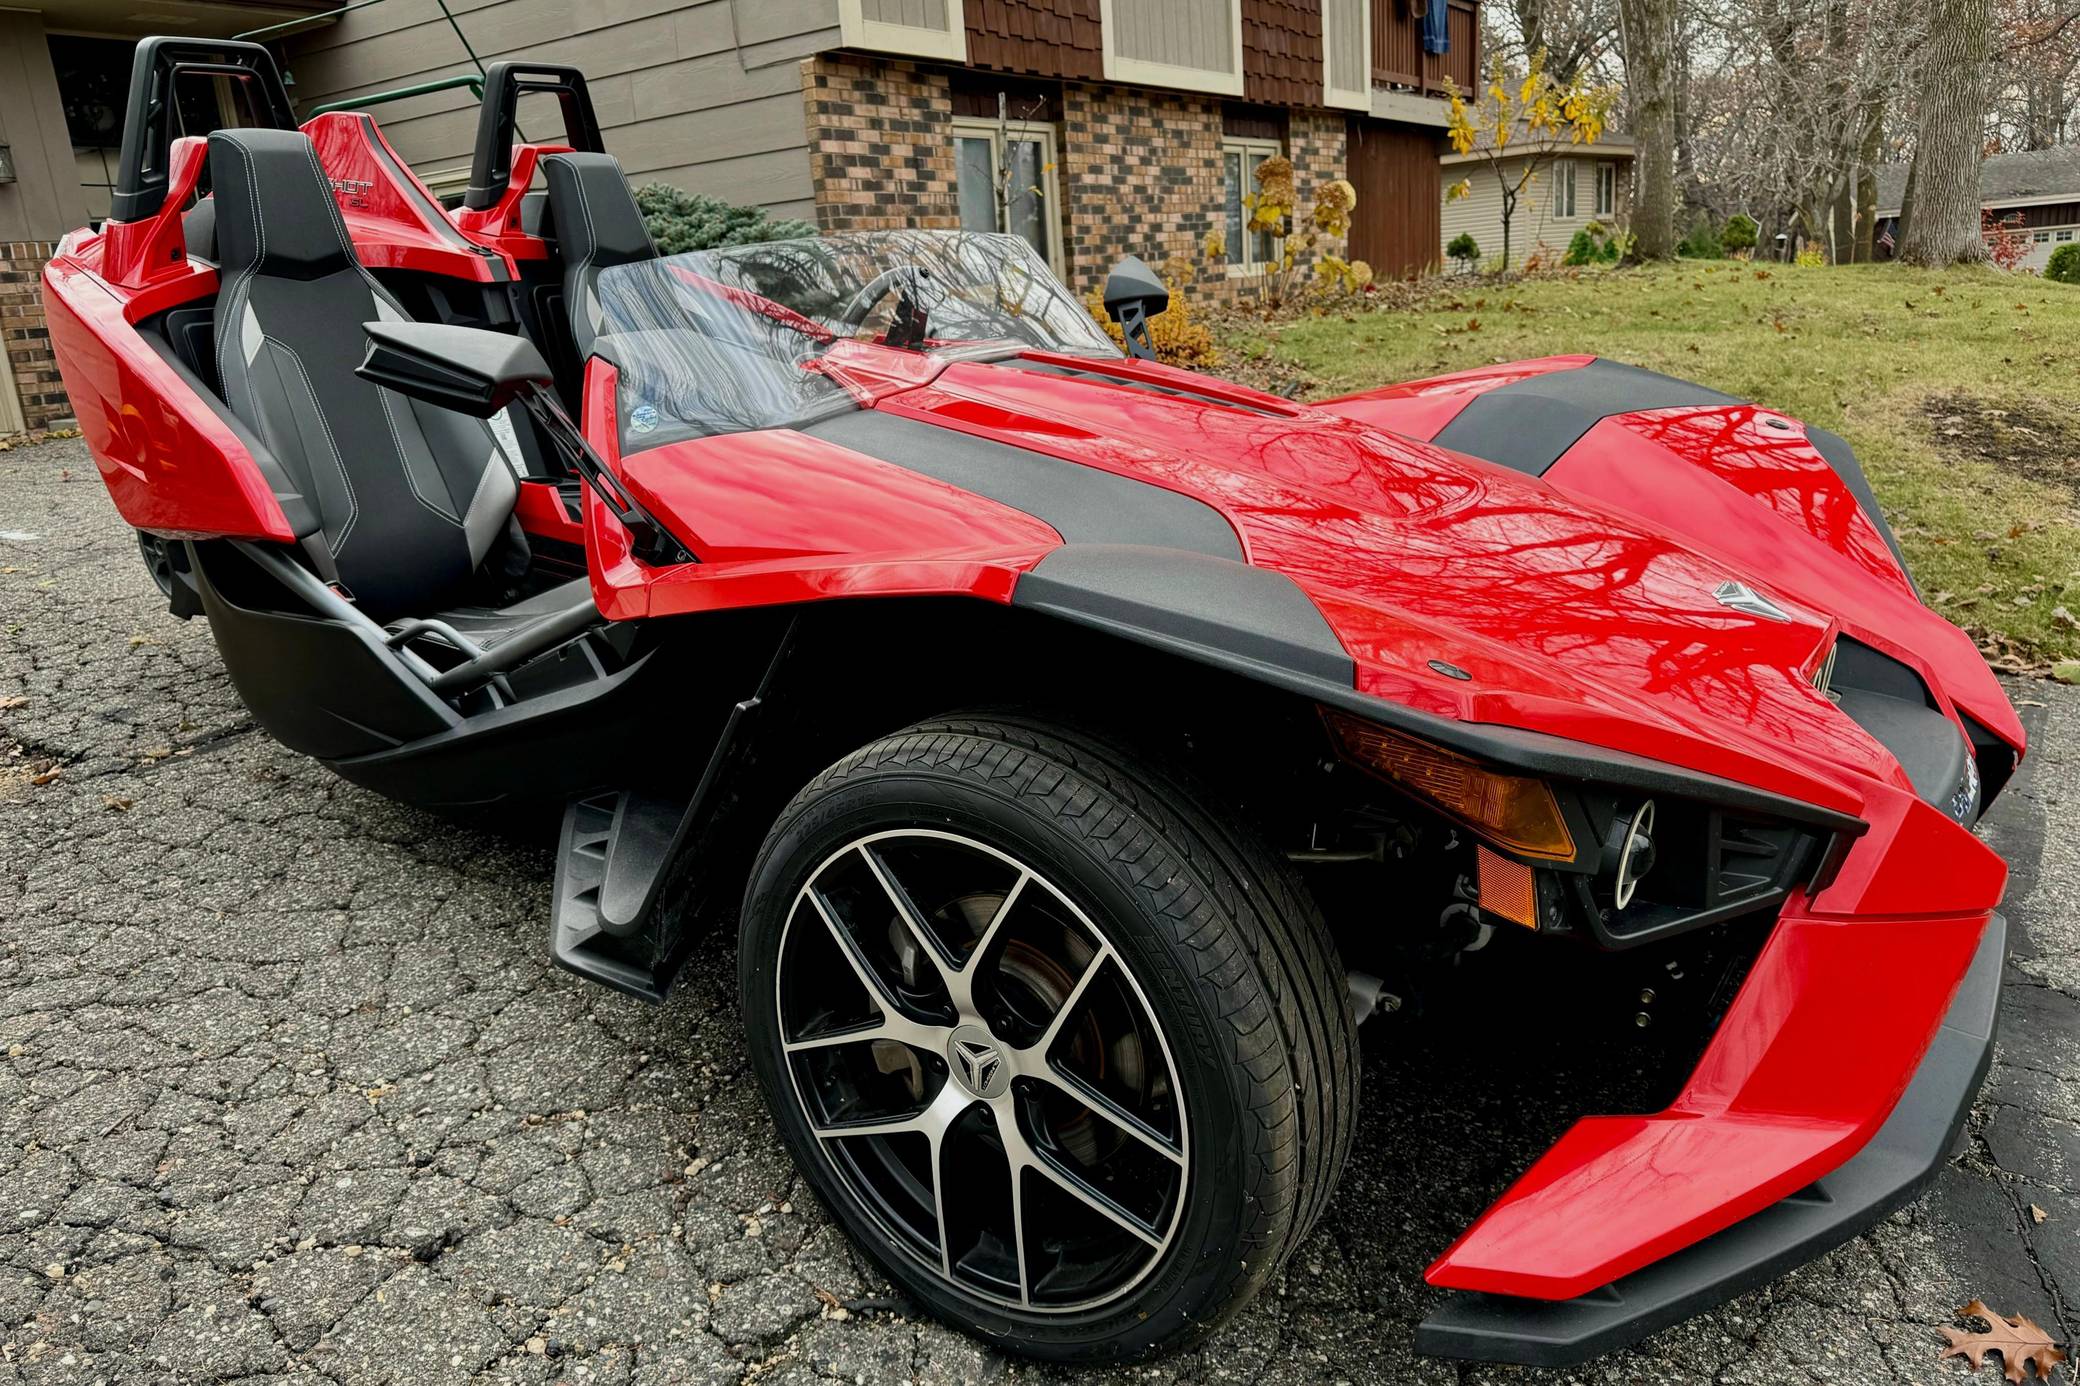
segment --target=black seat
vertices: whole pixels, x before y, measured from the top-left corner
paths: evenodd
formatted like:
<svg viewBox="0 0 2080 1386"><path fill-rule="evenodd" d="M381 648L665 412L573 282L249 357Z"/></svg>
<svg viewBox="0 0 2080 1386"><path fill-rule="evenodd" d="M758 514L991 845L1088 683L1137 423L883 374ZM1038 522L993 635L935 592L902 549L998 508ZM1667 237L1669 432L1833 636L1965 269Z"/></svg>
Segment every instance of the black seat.
<svg viewBox="0 0 2080 1386"><path fill-rule="evenodd" d="M601 270L659 256L617 160L608 154L575 152L547 155L540 160L559 252L564 264L564 296L580 369L602 328L599 300L594 285Z"/></svg>
<svg viewBox="0 0 2080 1386"><path fill-rule="evenodd" d="M519 489L514 466L486 423L382 389L354 374L365 347L364 322L409 316L360 265L309 138L291 130L219 130L208 138L221 280L215 315L216 351L224 400L280 461L275 484L313 566L376 621L435 612L445 602L462 600L481 570L492 580L518 577L528 566L526 539L512 513Z"/></svg>

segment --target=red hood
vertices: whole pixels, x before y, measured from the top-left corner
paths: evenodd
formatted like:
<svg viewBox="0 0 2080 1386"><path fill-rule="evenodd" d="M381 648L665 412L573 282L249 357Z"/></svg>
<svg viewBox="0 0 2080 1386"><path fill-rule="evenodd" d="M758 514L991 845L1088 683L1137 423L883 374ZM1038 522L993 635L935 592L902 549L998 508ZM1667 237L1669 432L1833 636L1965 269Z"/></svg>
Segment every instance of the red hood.
<svg viewBox="0 0 2080 1386"><path fill-rule="evenodd" d="M1513 725L1660 759L1713 769L1748 783L1854 811L1861 799L1842 771L1907 784L1894 759L1810 684L1833 617L1629 515L1531 477L1367 427L1353 420L1180 372L1124 369L1199 397L1182 397L1110 377L1057 375L978 364L953 364L929 384L881 399L880 408L1148 481L1203 499L1230 519L1251 563L1288 574L1317 602L1357 664L1359 689L1460 720ZM1713 594L1727 580L1743 581L1785 613L1781 621L1728 609ZM1465 681L1432 670L1435 660L1471 674Z"/></svg>

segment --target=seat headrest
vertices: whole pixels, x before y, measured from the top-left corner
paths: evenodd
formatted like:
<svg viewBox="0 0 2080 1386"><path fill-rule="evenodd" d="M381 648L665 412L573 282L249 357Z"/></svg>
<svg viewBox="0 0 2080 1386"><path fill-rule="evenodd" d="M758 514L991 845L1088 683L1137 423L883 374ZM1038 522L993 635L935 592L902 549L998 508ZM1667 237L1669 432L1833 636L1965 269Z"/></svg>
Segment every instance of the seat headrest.
<svg viewBox="0 0 2080 1386"><path fill-rule="evenodd" d="M541 162L560 253L566 265L586 265L597 268L656 258L657 252L617 160L608 154L575 152L546 155Z"/></svg>
<svg viewBox="0 0 2080 1386"><path fill-rule="evenodd" d="M315 278L357 262L335 198L309 138L299 132L256 128L214 131L208 138L210 177L216 205L216 239L221 266L226 273L243 270L285 278Z"/></svg>

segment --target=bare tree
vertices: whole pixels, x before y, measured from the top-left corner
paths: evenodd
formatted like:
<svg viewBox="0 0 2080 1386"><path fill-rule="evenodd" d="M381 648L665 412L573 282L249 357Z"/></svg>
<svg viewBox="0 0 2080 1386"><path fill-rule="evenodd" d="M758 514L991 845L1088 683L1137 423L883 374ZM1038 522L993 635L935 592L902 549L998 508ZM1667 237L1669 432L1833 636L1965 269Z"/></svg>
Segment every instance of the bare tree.
<svg viewBox="0 0 2080 1386"><path fill-rule="evenodd" d="M1523 67L1530 54L1545 52L1548 70L1563 84L1585 69L1597 71L1615 39L1619 24L1617 0L1509 0L1504 32L1498 35L1514 67ZM1498 5L1483 10L1488 19L1504 18Z"/></svg>
<svg viewBox="0 0 2080 1386"><path fill-rule="evenodd" d="M2067 143L2080 134L2074 123L2075 106L2080 104L2080 0L1995 0L1995 28L2000 44L1993 84L1994 119L1999 147L2005 150L2042 150Z"/></svg>
<svg viewBox="0 0 2080 1386"><path fill-rule="evenodd" d="M1676 216L1677 77L1679 28L1676 0L1620 0L1628 109L1637 146L1631 225L1638 257L1649 260L1674 258L1677 243Z"/></svg>
<svg viewBox="0 0 2080 1386"><path fill-rule="evenodd" d="M1690 79L1683 93L1685 138L1693 199L1718 216L1745 211L1762 226L1765 242L1778 233L1823 248L1838 262L1869 257L1876 221L1876 165L1900 154L1902 135L1889 124L1900 93L1917 87L1926 9L1889 0L1688 0Z"/></svg>
<svg viewBox="0 0 2080 1386"><path fill-rule="evenodd" d="M1988 254L1982 232L1979 180L1989 105L1988 79L1992 45L1991 0L1929 0L1931 19L1923 84L1916 114L1917 127L1900 259L1930 267L1983 261Z"/></svg>

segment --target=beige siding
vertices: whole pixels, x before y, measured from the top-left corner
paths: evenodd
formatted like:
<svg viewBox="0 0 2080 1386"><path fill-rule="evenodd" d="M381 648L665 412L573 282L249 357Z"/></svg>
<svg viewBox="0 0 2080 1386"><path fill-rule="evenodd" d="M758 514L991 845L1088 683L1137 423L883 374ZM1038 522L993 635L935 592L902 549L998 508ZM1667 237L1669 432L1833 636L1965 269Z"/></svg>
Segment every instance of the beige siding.
<svg viewBox="0 0 2080 1386"><path fill-rule="evenodd" d="M948 27L947 0L862 0L863 15L868 21L931 29L944 29Z"/></svg>
<svg viewBox="0 0 2080 1386"><path fill-rule="evenodd" d="M1365 37L1365 15L1371 0L1322 0L1328 85L1340 91L1369 91L1371 83L1369 46Z"/></svg>
<svg viewBox="0 0 2080 1386"><path fill-rule="evenodd" d="M42 22L38 14L0 9L0 142L9 145L16 168L16 182L0 185L0 241L53 241L88 220Z"/></svg>
<svg viewBox="0 0 2080 1386"><path fill-rule="evenodd" d="M1575 232L1592 221L1612 222L1611 216L1598 217L1595 212L1597 168L1606 162L1618 165L1617 193L1619 213L1623 211L1627 179L1623 161L1582 156L1575 159L1576 200L1574 216L1561 216L1555 211L1555 159L1544 162L1519 198L1510 233L1511 264L1519 266L1534 249L1563 252ZM1502 187L1491 164L1484 161L1446 165L1443 180L1446 190L1462 179L1469 180L1469 196L1442 204L1440 251L1462 232L1470 232L1479 244L1484 263L1499 263L1503 248ZM1504 164L1504 175L1512 185L1524 174L1524 160L1510 160Z"/></svg>
<svg viewBox="0 0 2080 1386"><path fill-rule="evenodd" d="M448 0L480 59L518 58L575 65L585 72L608 146L634 182L660 180L793 216L812 214L799 60L839 43L837 0L588 0ZM292 40L289 63L300 108L474 70L435 0L392 0L344 16L335 26ZM469 164L477 114L475 99L462 90L386 104L371 111L401 155L441 191L457 187ZM534 139L555 139L562 127L552 98L534 96L521 104L520 125ZM942 6L951 0L869 0L893 8Z"/></svg>
<svg viewBox="0 0 2080 1386"><path fill-rule="evenodd" d="M1228 72L1236 68L1232 17L1238 0L1113 0L1110 12L1113 29L1113 49L1119 57L1138 62L1214 72Z"/></svg>

